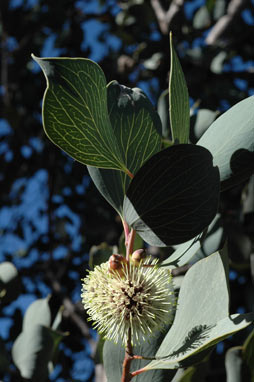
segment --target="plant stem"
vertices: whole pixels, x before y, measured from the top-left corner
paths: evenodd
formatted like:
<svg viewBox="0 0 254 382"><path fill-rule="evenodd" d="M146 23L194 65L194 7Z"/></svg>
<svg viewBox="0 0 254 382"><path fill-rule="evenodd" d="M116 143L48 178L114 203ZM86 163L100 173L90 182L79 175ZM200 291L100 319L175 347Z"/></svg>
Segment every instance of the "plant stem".
<svg viewBox="0 0 254 382"><path fill-rule="evenodd" d="M126 173L132 180L134 177L134 176L127 168Z"/></svg>
<svg viewBox="0 0 254 382"><path fill-rule="evenodd" d="M126 258L128 262L129 260L130 255L133 251L133 249L135 237L136 231L132 228L130 233L128 237L128 241L126 249Z"/></svg>
<svg viewBox="0 0 254 382"><path fill-rule="evenodd" d="M123 363L123 368L121 382L127 382L131 381L132 377L133 377L131 373L130 372L131 361L134 359L133 354L133 352L131 342L131 330L129 329L127 345L126 346L125 353L125 357Z"/></svg>
<svg viewBox="0 0 254 382"><path fill-rule="evenodd" d="M133 377L138 375L146 371L148 371L143 368L141 369L140 369L131 373L129 374L131 374L131 378L133 378Z"/></svg>
<svg viewBox="0 0 254 382"><path fill-rule="evenodd" d="M122 219L123 229L124 227L125 240L125 244L126 248L127 248L129 237L129 227L127 223Z"/></svg>

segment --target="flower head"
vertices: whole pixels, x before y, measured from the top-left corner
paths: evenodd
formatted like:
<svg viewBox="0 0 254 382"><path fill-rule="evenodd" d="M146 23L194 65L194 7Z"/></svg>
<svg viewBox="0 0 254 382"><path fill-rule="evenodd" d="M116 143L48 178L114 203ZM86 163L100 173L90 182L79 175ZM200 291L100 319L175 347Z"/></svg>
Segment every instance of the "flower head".
<svg viewBox="0 0 254 382"><path fill-rule="evenodd" d="M138 267L131 263L127 264L123 264L123 272L112 271L108 272L108 263L104 263L89 272L88 276L83 280L82 295L82 301L95 327L105 338L116 342L120 339L126 345L130 330L133 345L138 343L149 335L153 335L155 331L159 330L171 323L173 319L175 308L175 299L171 273L167 270L156 266L157 261L153 260L149 265L142 261Z"/></svg>

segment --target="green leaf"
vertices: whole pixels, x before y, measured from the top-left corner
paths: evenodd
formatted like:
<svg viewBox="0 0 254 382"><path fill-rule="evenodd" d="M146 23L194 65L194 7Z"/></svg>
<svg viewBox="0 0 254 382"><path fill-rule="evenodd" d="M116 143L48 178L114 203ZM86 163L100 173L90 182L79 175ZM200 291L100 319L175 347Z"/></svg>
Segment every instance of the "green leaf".
<svg viewBox="0 0 254 382"><path fill-rule="evenodd" d="M102 169L90 166L87 166L89 174L93 181L96 187L102 195L108 202L118 213L121 217L122 215L123 203L125 190L122 188L128 186L131 180L129 177L125 179L125 185L122 181L123 179L120 172L115 170L110 170Z"/></svg>
<svg viewBox="0 0 254 382"><path fill-rule="evenodd" d="M159 116L151 103L145 94L138 88L131 89L117 83L117 81L113 81L107 86L108 98L108 108L110 121L126 166L132 174L135 174L140 167L154 154L160 150L161 142L161 122ZM105 198L117 211L121 216L124 196L132 178L125 173L113 170L100 169L88 166L89 173L97 188Z"/></svg>
<svg viewBox="0 0 254 382"><path fill-rule="evenodd" d="M128 188L124 203L124 217L128 224L132 226L145 241L151 245L160 246L167 246L184 242L194 237L205 229L213 219L217 211L219 192L219 178L218 169L213 166L211 154L206 150L201 149L201 147L187 144L181 144L172 146L156 154L147 161L137 173Z"/></svg>
<svg viewBox="0 0 254 382"><path fill-rule="evenodd" d="M48 372L48 364L53 354L54 345L54 341L50 329L38 324L35 324L25 331L22 331L15 341L12 349L12 353L13 361L20 371L22 377L24 378L31 379L32 382L43 382L47 380Z"/></svg>
<svg viewBox="0 0 254 382"><path fill-rule="evenodd" d="M172 133L172 137L175 142L182 143L188 143L189 137L190 115L189 98L188 91L184 75L179 61L176 53L173 46L172 37L172 32L170 35L170 50L171 60L170 65L169 88L169 101L170 123Z"/></svg>
<svg viewBox="0 0 254 382"><path fill-rule="evenodd" d="M183 243L177 247L177 249L166 259L161 263L162 266L167 267L171 269L182 266L188 263L193 257L201 247L201 241L202 235L200 235L195 238Z"/></svg>
<svg viewBox="0 0 254 382"><path fill-rule="evenodd" d="M218 213L213 221L209 226L207 234L201 242L201 246L200 248L195 255L191 258L192 263L198 261L203 258L208 256L223 248L225 241L225 237L222 216Z"/></svg>
<svg viewBox="0 0 254 382"><path fill-rule="evenodd" d="M94 62L90 60L81 58L39 58L32 56L44 72L47 82L47 88L44 95L43 104L43 126L48 137L58 146L75 159L83 164L105 168L110 168L128 172L123 160L118 143L113 131L109 118L107 106L107 99L106 80L102 69Z"/></svg>
<svg viewBox="0 0 254 382"><path fill-rule="evenodd" d="M105 341L103 352L103 357L105 370L108 381L113 382L117 382L121 381L122 371L123 362L125 353L124 347L120 343L116 344L110 341ZM162 340L164 335L163 333L159 333L158 335L146 341L142 342L142 344L138 346L133 346L133 353L136 355L141 355L150 358L154 356ZM176 371L168 370L153 370L152 372L141 374L134 378L135 382L161 382L170 381L174 375ZM150 362L148 360L133 360L131 363L131 371L137 370L143 367Z"/></svg>
<svg viewBox="0 0 254 382"><path fill-rule="evenodd" d="M161 368L172 368L185 366L189 357L193 357L200 352L206 350L233 333L246 327L254 320L254 314L236 314L229 317L229 295L227 278L228 276L228 267L226 255L222 254L216 253L206 258L201 260L192 266L185 276L180 290L176 314L173 324L164 339L156 354L156 359L147 365L144 369L147 370Z"/></svg>
<svg viewBox="0 0 254 382"><path fill-rule="evenodd" d="M204 257L208 256L217 251L223 247L224 239L224 228L223 230L221 215L217 214L209 226L208 229L194 239L184 243L178 246L176 250L167 258L161 263L164 267L173 268L182 266L186 264L191 261L192 263L197 261Z"/></svg>
<svg viewBox="0 0 254 382"><path fill-rule="evenodd" d="M42 298L44 299L39 299L33 302L28 308L24 316L22 329L23 331L27 330L29 331L32 325L41 325L49 327L51 322L51 314L50 309L48 304L49 300L49 298Z"/></svg>
<svg viewBox="0 0 254 382"><path fill-rule="evenodd" d="M198 145L205 147L212 153L214 160L214 164L219 167L220 177L222 184L222 189L225 189L234 185L248 178L254 172L254 97L251 96L238 103L213 122L213 123L198 142Z"/></svg>

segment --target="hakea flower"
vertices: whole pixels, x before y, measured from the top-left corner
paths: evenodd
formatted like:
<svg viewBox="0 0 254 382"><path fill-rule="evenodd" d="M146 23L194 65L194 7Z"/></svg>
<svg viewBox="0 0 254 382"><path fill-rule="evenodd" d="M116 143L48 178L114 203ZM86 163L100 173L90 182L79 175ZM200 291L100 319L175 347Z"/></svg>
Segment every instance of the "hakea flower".
<svg viewBox="0 0 254 382"><path fill-rule="evenodd" d="M82 295L82 301L90 317L89 319L94 321L94 326L104 338L116 342L120 340L126 346L130 331L132 344L138 344L148 336L152 336L156 331L161 330L173 321L175 309L175 299L172 278L170 271L157 266L157 260L140 262L138 266L125 260L121 265L121 271L118 269L108 269L110 263L104 263L89 272L88 276L83 280Z"/></svg>

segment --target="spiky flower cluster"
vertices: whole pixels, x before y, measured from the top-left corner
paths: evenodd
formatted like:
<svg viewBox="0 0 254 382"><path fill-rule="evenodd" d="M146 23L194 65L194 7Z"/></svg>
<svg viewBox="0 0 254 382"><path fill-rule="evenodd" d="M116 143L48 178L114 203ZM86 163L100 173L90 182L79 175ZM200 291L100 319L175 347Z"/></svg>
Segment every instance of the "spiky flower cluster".
<svg viewBox="0 0 254 382"><path fill-rule="evenodd" d="M108 263L104 263L89 272L88 276L83 280L82 293L82 301L95 327L105 338L116 342L120 339L125 346L127 342L130 330L131 334L132 344L138 344L143 339L171 323L173 319L175 308L175 299L171 273L167 270L156 266L156 260L153 260L148 267L143 262L138 266L131 264L124 264L122 273L108 271Z"/></svg>

